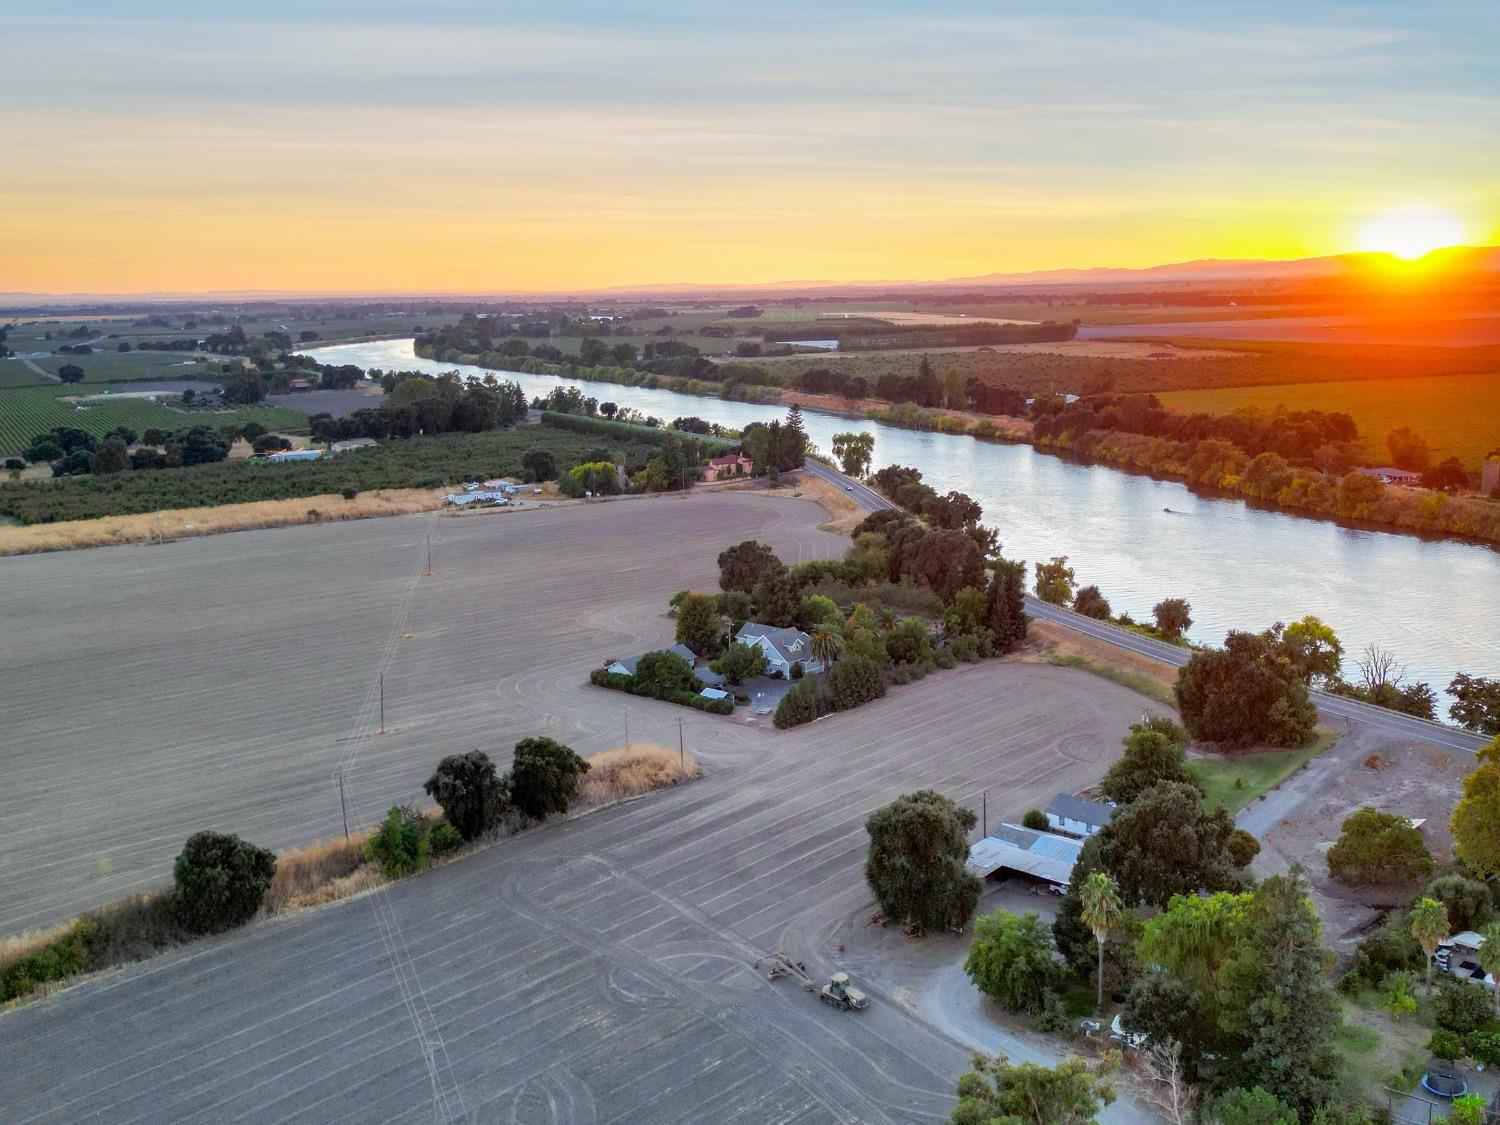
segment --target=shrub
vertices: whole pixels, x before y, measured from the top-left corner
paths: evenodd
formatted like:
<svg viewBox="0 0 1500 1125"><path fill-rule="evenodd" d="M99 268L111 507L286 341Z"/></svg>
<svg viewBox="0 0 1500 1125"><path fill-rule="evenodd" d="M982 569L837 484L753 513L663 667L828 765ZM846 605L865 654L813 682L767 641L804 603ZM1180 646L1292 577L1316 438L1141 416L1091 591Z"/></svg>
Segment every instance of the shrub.
<svg viewBox="0 0 1500 1125"><path fill-rule="evenodd" d="M1420 834L1405 817L1383 812L1370 806L1360 809L1344 820L1340 837L1326 854L1330 874L1340 882L1351 885L1391 882L1410 883L1431 874L1432 859Z"/></svg>
<svg viewBox="0 0 1500 1125"><path fill-rule="evenodd" d="M1422 895L1443 903L1447 909L1451 928L1455 932L1481 929L1492 919L1493 907L1488 888L1484 883L1460 874L1454 873L1438 877L1429 882Z"/></svg>
<svg viewBox="0 0 1500 1125"><path fill-rule="evenodd" d="M1225 1092L1206 1107L1203 1118L1206 1125L1298 1125L1299 1119L1297 1112L1288 1104L1257 1085L1251 1089L1233 1089Z"/></svg>
<svg viewBox="0 0 1500 1125"><path fill-rule="evenodd" d="M347 486L341 489L341 495L343 499L352 501L358 496L359 492L358 488L351 486Z"/></svg>
<svg viewBox="0 0 1500 1125"><path fill-rule="evenodd" d="M1500 1032L1485 1030L1470 1033L1464 1040L1464 1053L1479 1063L1489 1066L1500 1065ZM1433 1037L1435 1041L1439 1034L1450 1034L1445 1031L1435 1031ZM1456 1058L1461 1056L1443 1056Z"/></svg>
<svg viewBox="0 0 1500 1125"><path fill-rule="evenodd" d="M1433 1031L1428 1044L1428 1049L1431 1054L1438 1058L1450 1061L1457 1060L1465 1055L1465 1042L1464 1037L1450 1030L1440 1028Z"/></svg>
<svg viewBox="0 0 1500 1125"><path fill-rule="evenodd" d="M539 820L553 813L565 812L578 791L580 777L590 770L589 764L570 748L548 737L535 737L522 740L516 744L511 774L511 798L516 810L526 816Z"/></svg>
<svg viewBox="0 0 1500 1125"><path fill-rule="evenodd" d="M423 790L441 806L448 823L466 841L472 841L494 826L505 810L507 799L507 781L498 776L494 762L486 754L476 749L464 755L450 755L442 758Z"/></svg>
<svg viewBox="0 0 1500 1125"><path fill-rule="evenodd" d="M429 846L434 855L443 855L456 850L462 846L465 841L463 836L453 824L445 821L435 826L429 834Z"/></svg>
<svg viewBox="0 0 1500 1125"><path fill-rule="evenodd" d="M891 660L898 664L919 664L931 659L932 651L926 622L922 618L913 616L904 618L885 638L885 649Z"/></svg>
<svg viewBox="0 0 1500 1125"><path fill-rule="evenodd" d="M174 906L178 919L185 928L195 933L208 933L243 924L255 915L275 873L276 856L271 852L254 846L236 836L211 832L200 832L189 838L174 865Z"/></svg>
<svg viewBox="0 0 1500 1125"><path fill-rule="evenodd" d="M977 905L981 884L965 867L969 850L967 836L977 819L972 812L930 789L904 795L872 813L865 823L870 845L865 868L865 877L887 919L923 929L957 929L966 925Z"/></svg>
<svg viewBox="0 0 1500 1125"><path fill-rule="evenodd" d="M1424 963L1424 957L1420 946L1412 935L1403 913L1394 911L1381 925L1360 940L1356 948L1347 979L1352 987L1363 985L1378 985L1388 974L1421 969Z"/></svg>
<svg viewBox="0 0 1500 1125"><path fill-rule="evenodd" d="M365 844L365 858L379 865L382 873L388 878L401 878L421 870L428 865L430 847L428 826L421 816L407 806L396 805L391 808L377 831Z"/></svg>
<svg viewBox="0 0 1500 1125"><path fill-rule="evenodd" d="M790 679L794 681L801 680L805 674L803 664L799 661L792 664L790 670Z"/></svg>
<svg viewBox="0 0 1500 1125"><path fill-rule="evenodd" d="M98 930L97 924L80 919L61 937L49 942L35 952L19 958L0 970L0 1001L6 1001L29 994L37 986L81 972L88 966L90 958L90 939Z"/></svg>
<svg viewBox="0 0 1500 1125"><path fill-rule="evenodd" d="M786 729L815 720L832 709L819 679L806 678L796 683L782 698L773 716L773 723L779 729ZM842 659L834 668L843 664Z"/></svg>
<svg viewBox="0 0 1500 1125"><path fill-rule="evenodd" d="M836 662L827 675L827 689L830 708L838 711L847 710L869 701L882 697L886 694L886 683L883 671L874 661L856 654L847 654Z"/></svg>
<svg viewBox="0 0 1500 1125"><path fill-rule="evenodd" d="M1075 594L1073 607L1076 612L1088 617L1101 620L1107 620L1111 614L1111 607L1096 585L1091 585L1081 589Z"/></svg>
<svg viewBox="0 0 1500 1125"><path fill-rule="evenodd" d="M1051 828L1045 813L1041 810L1033 808L1028 810L1022 818L1022 826L1035 831L1047 831Z"/></svg>
<svg viewBox="0 0 1500 1125"><path fill-rule="evenodd" d="M1039 1014L1046 1009L1048 996L1054 996L1062 981L1063 969L1053 958L1049 933L1034 911L1018 916L999 910L979 919L964 968L979 989L1009 1011Z"/></svg>
<svg viewBox="0 0 1500 1125"><path fill-rule="evenodd" d="M1444 983L1434 1004L1434 1017L1437 1027L1465 1035L1486 1027L1492 1019L1492 998L1485 986L1454 981Z"/></svg>

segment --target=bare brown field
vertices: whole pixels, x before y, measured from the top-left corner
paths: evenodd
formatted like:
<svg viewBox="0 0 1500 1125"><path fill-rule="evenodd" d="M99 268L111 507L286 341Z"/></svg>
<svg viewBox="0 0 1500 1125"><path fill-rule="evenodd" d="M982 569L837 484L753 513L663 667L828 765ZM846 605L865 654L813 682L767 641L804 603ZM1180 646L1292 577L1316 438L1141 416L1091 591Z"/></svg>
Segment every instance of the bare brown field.
<svg viewBox="0 0 1500 1125"><path fill-rule="evenodd" d="M829 516L829 520L819 525L819 530L846 535L869 514L844 492L810 473L804 473L790 490L769 488L763 479L740 482L724 486L724 491L750 491L772 498L805 499L813 501Z"/></svg>
<svg viewBox="0 0 1500 1125"><path fill-rule="evenodd" d="M591 768L582 780L578 802L585 807L599 807L677 785L701 776L702 772L695 758L664 746L650 743L633 743L628 746L602 752L586 758Z"/></svg>
<svg viewBox="0 0 1500 1125"><path fill-rule="evenodd" d="M230 532L311 523L365 519L434 510L443 504L441 490L402 489L364 492L349 500L335 494L199 508L165 510L161 512L16 527L0 527L0 556L70 550L120 544L143 544Z"/></svg>

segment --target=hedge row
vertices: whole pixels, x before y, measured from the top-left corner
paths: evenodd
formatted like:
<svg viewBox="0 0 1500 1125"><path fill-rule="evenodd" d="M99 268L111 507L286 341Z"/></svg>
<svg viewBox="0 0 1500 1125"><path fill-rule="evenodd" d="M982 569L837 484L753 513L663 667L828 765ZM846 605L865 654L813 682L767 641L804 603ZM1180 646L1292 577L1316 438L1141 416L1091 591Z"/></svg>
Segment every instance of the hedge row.
<svg viewBox="0 0 1500 1125"><path fill-rule="evenodd" d="M712 699L687 691L677 691L660 694L639 690L635 677L611 672L601 668L593 671L590 676L590 682L595 686L606 688L695 708L712 714L731 715L735 706L730 698Z"/></svg>

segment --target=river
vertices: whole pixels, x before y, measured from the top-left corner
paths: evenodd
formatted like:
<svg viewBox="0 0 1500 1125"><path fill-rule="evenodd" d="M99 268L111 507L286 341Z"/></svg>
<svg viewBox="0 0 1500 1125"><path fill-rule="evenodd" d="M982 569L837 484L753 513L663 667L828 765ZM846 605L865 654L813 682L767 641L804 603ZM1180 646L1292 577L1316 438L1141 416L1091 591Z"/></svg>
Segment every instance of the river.
<svg viewBox="0 0 1500 1125"><path fill-rule="evenodd" d="M1393 651L1406 666L1409 680L1427 680L1440 694L1456 671L1500 677L1500 552L1484 546L1344 527L1334 523L1251 507L1239 499L1199 497L1182 484L1064 460L1023 445L998 444L806 411L805 424L810 439L826 453L834 434L858 428L875 434L874 466L896 463L917 467L937 491L960 490L982 503L986 523L998 529L1006 556L1032 561L1067 555L1081 585L1098 584L1114 609L1144 620L1161 597L1184 596L1192 604L1192 640L1217 643L1230 628L1253 629L1315 613L1337 631L1351 659L1369 642ZM690 414L732 427L785 416L784 408L650 389L514 372L493 373L519 383L529 397L548 394L560 381L574 384L587 394L669 420ZM385 369L488 375L488 370L416 358L408 339L326 347L307 352L322 362Z"/></svg>

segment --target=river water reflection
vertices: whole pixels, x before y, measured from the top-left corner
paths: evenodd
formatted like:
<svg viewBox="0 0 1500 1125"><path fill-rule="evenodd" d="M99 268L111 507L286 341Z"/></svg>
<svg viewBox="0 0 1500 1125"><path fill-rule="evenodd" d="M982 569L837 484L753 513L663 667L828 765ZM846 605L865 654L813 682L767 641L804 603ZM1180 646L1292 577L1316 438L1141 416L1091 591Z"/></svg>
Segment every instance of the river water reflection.
<svg viewBox="0 0 1500 1125"><path fill-rule="evenodd" d="M1373 641L1393 651L1408 667L1408 678L1426 680L1440 693L1456 671L1500 676L1500 553L1489 547L1357 529L1248 506L1244 501L1197 496L1185 486L1038 453L1028 446L996 444L807 412L805 426L813 443L828 452L834 433L860 428L875 434L875 466L897 463L918 467L934 489L963 491L982 503L986 522L998 529L1006 556L1031 561L1067 554L1081 584L1098 584L1116 611L1147 619L1152 605L1165 596L1185 596L1192 604L1192 639L1218 643L1228 628L1256 629L1313 612L1333 626L1351 656ZM577 385L584 393L668 419L690 414L733 427L784 416L784 409L666 391L499 371L496 377L518 381L529 397L546 394L561 381ZM410 339L325 347L308 352L323 362L483 376L485 369L416 358Z"/></svg>

